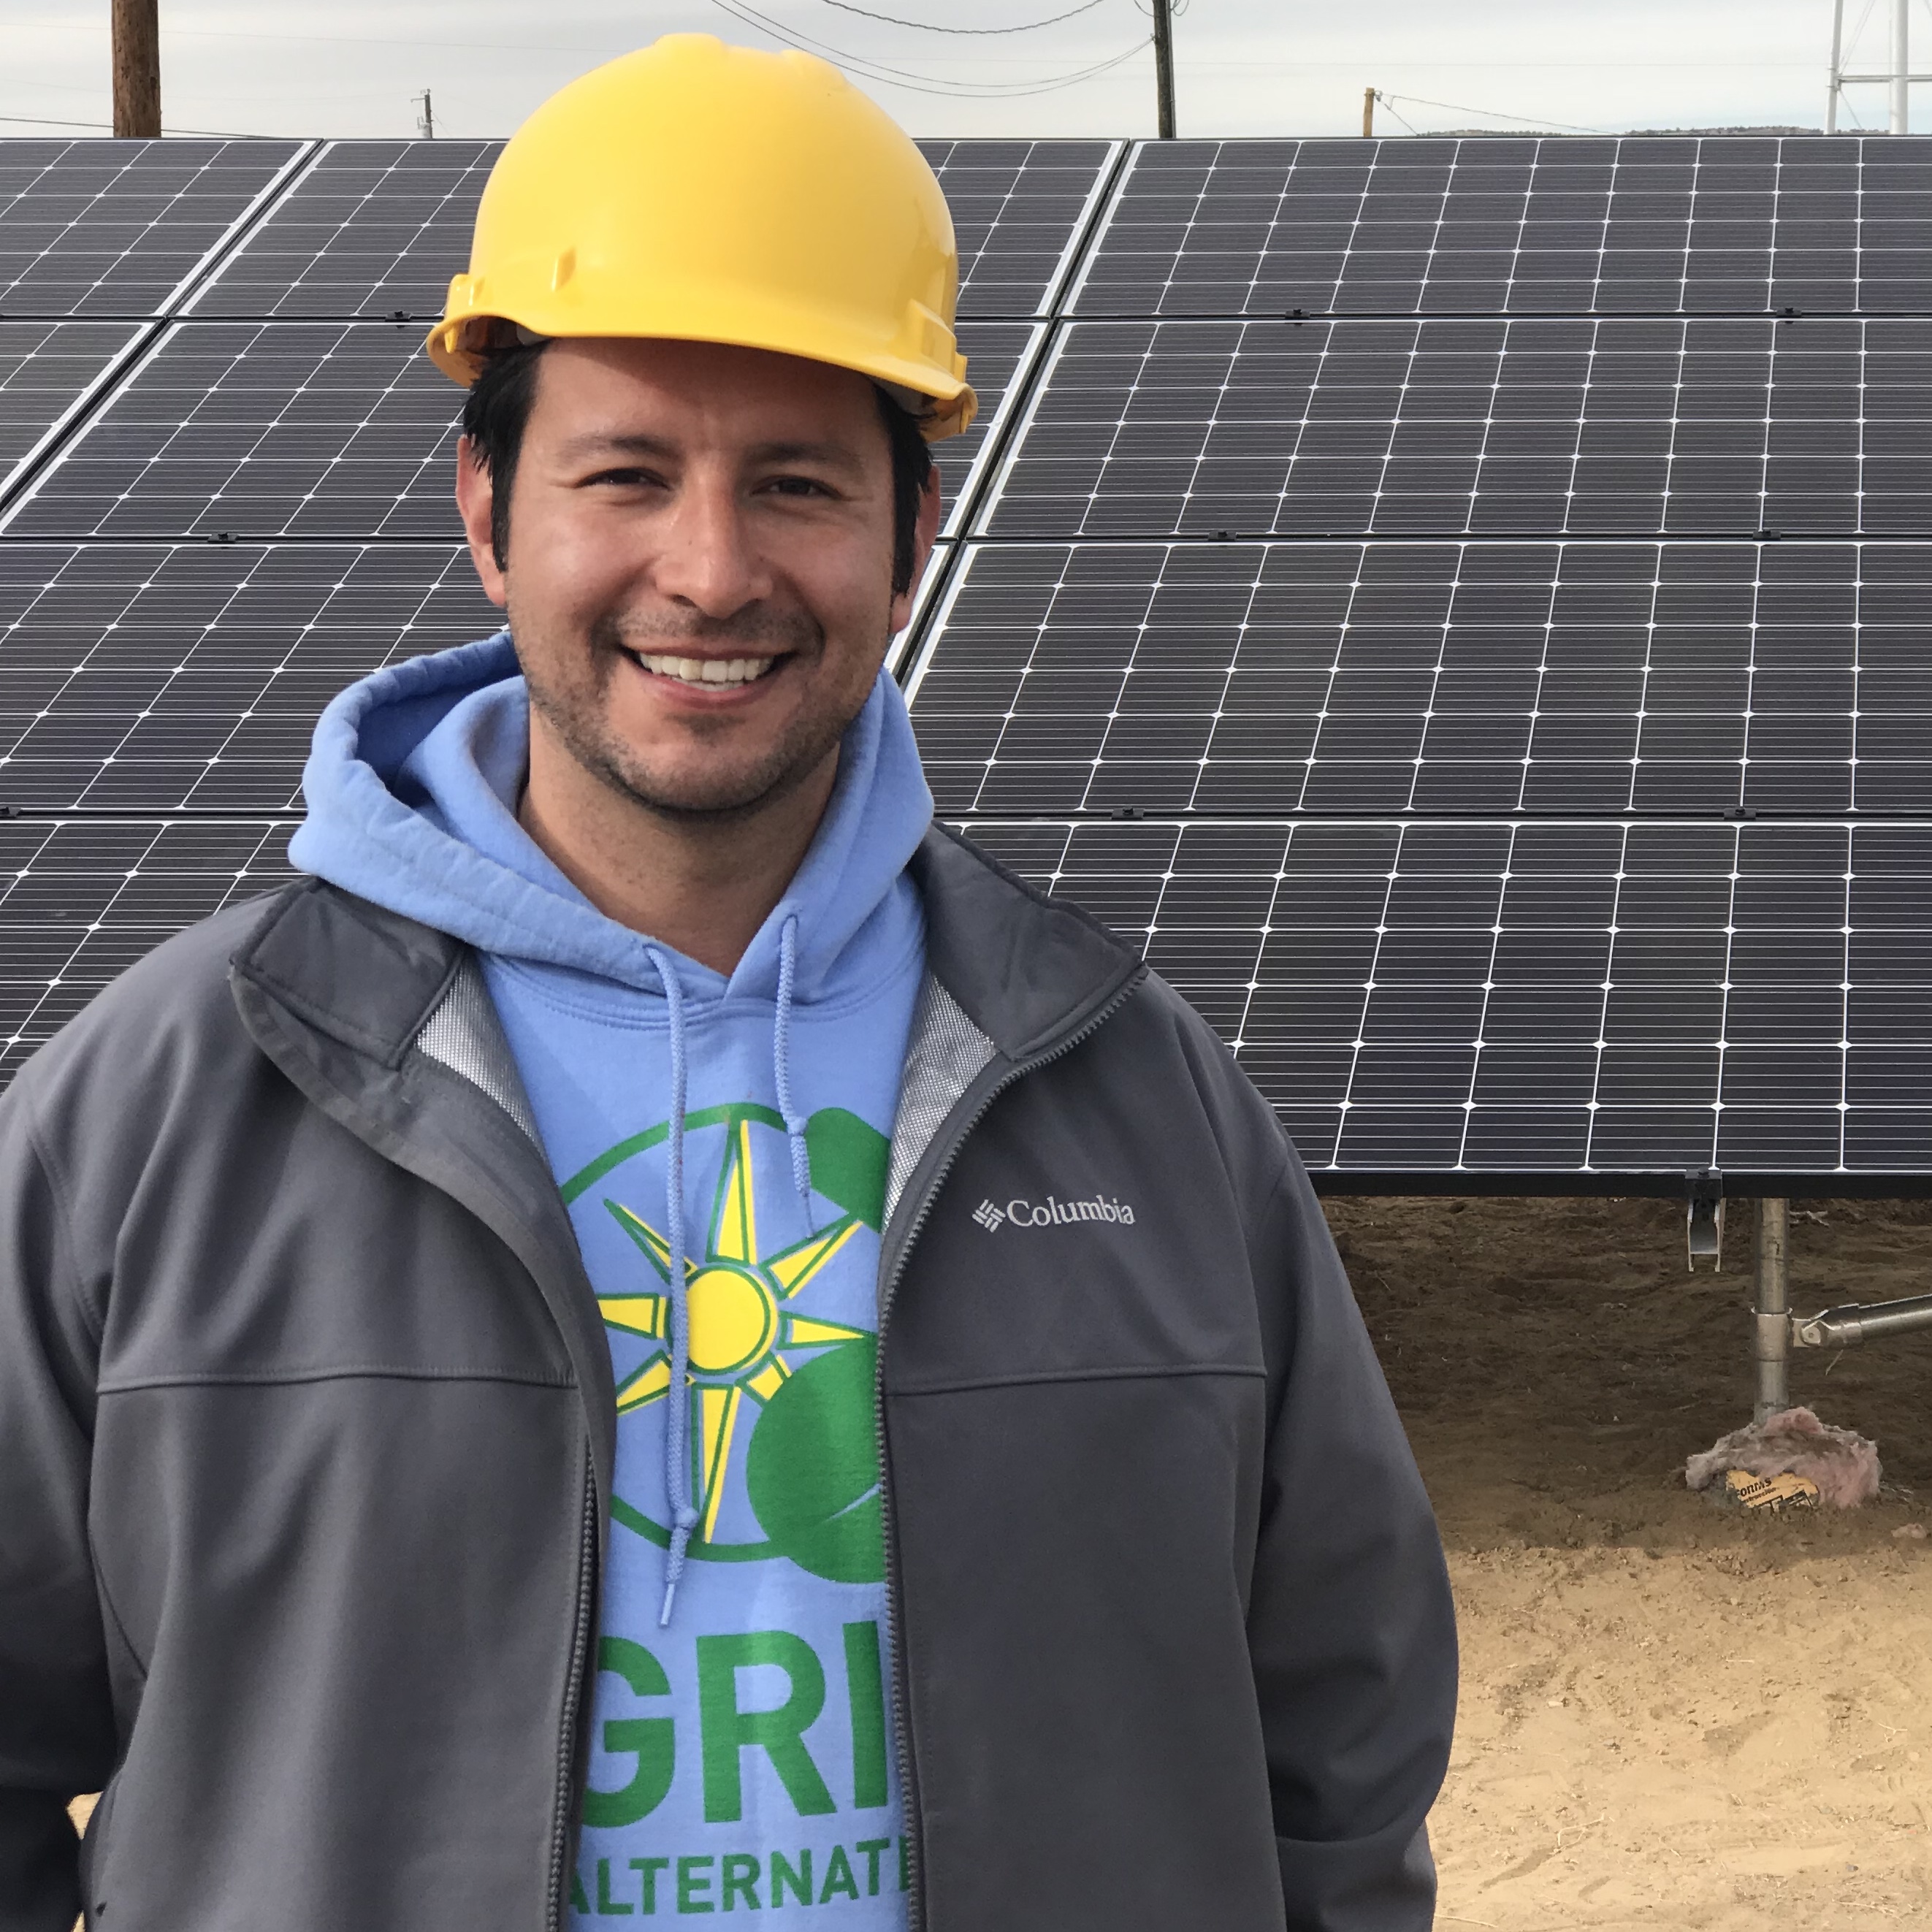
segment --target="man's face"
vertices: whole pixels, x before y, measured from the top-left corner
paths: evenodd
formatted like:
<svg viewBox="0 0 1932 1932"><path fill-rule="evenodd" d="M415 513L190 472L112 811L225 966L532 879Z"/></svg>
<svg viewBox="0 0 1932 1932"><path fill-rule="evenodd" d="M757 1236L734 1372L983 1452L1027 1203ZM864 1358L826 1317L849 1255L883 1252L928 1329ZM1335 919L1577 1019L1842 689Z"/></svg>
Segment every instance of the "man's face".
<svg viewBox="0 0 1932 1932"><path fill-rule="evenodd" d="M870 382L829 365L758 350L670 340L587 339L554 341L537 360L535 394L513 480L506 568L499 571L490 549L490 479L460 457L458 496L484 589L508 614L536 718L585 770L652 809L674 816L740 815L777 802L830 766L842 735L865 703L892 634L909 619L910 597L891 590L894 530L890 446ZM937 490L922 506L916 561L922 565L938 521Z"/></svg>

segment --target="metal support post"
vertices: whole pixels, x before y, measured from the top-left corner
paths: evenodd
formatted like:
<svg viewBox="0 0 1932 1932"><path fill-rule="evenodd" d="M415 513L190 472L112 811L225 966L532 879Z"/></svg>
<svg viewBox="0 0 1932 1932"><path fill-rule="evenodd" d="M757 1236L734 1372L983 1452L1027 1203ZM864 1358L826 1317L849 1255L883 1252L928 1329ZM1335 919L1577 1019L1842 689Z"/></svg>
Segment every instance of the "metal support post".
<svg viewBox="0 0 1932 1932"><path fill-rule="evenodd" d="M1378 92L1372 86L1364 90L1362 130L1364 137L1372 137L1374 132L1374 112Z"/></svg>
<svg viewBox="0 0 1932 1932"><path fill-rule="evenodd" d="M1843 44L1844 0L1834 0L1832 41L1825 130L1827 135L1835 134L1843 81Z"/></svg>
<svg viewBox="0 0 1932 1932"><path fill-rule="evenodd" d="M1754 1261L1756 1398L1753 1418L1758 1422L1790 1406L1787 1373L1790 1330L1788 1294L1789 1202L1784 1198L1766 1198L1757 1202Z"/></svg>
<svg viewBox="0 0 1932 1932"><path fill-rule="evenodd" d="M1889 133L1895 136L1909 134L1910 72L1909 44L1910 0L1894 0L1890 123Z"/></svg>
<svg viewBox="0 0 1932 1932"><path fill-rule="evenodd" d="M1158 137L1164 140L1176 138L1172 25L1171 0L1153 0L1154 33L1156 56L1157 91Z"/></svg>

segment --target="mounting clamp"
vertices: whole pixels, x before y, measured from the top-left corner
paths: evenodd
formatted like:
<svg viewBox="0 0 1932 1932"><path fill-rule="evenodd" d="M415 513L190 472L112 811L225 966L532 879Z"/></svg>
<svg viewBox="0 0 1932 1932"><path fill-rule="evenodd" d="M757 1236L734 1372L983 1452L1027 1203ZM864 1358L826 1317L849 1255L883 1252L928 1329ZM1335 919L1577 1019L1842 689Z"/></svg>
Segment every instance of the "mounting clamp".
<svg viewBox="0 0 1932 1932"><path fill-rule="evenodd" d="M1690 1272L1696 1272L1700 1262L1709 1262L1714 1272L1721 1272L1724 1213L1724 1187L1722 1172L1714 1168L1686 1171L1687 1223L1687 1264Z"/></svg>

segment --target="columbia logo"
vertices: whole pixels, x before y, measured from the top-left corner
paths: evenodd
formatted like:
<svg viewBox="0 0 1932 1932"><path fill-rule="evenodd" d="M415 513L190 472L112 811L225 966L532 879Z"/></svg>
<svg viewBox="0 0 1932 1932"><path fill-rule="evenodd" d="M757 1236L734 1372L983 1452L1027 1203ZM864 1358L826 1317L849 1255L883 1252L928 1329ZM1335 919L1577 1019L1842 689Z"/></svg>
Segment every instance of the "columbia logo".
<svg viewBox="0 0 1932 1932"><path fill-rule="evenodd" d="M1135 1213L1131 1205L1099 1196L1082 1200L1062 1202L1050 1195L1044 1203L1034 1203L1018 1198L1009 1202L1003 1209L989 1200L982 1201L971 1218L990 1232L1010 1221L1016 1226L1042 1227L1084 1222L1102 1222L1130 1226L1135 1224Z"/></svg>

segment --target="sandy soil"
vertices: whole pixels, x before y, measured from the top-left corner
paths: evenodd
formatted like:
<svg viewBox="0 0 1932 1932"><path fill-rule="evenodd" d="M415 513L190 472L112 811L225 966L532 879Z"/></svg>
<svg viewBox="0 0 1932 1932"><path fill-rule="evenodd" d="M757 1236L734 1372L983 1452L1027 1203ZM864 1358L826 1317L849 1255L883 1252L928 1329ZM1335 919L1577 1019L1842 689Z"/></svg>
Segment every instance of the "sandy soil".
<svg viewBox="0 0 1932 1932"><path fill-rule="evenodd" d="M1441 1927L1516 1932L1634 1927L1831 1931L1932 1923L1932 1543L1893 1533L1932 1518L1932 1335L1794 1361L1793 1397L1877 1439L1888 1482L1880 1502L1857 1514L1759 1521L1717 1510L1682 1488L1682 1460L1748 1416L1749 1209L1735 1208L1724 1275L1684 1273L1681 1208L1643 1202L1523 1202L1331 1201L1329 1210L1442 1520L1461 1613L1465 1681L1456 1755L1432 1826L1442 1876ZM1793 1222L1792 1297L1801 1309L1924 1292L1932 1207L1822 1202Z"/></svg>

